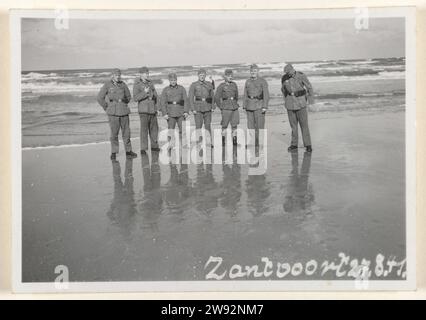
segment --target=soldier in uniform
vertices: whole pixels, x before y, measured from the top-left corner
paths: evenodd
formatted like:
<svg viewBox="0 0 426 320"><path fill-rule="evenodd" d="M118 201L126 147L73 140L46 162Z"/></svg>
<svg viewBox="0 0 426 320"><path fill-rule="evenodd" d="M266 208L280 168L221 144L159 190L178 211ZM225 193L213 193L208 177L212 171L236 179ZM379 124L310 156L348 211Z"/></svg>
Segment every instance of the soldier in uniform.
<svg viewBox="0 0 426 320"><path fill-rule="evenodd" d="M269 97L269 93L267 81L263 78L259 77L259 67L255 64L250 65L250 78L246 81L244 89L243 107L247 113L247 125L248 129L255 129L255 144L258 144L259 133L259 129L264 129L265 119L265 114L268 107Z"/></svg>
<svg viewBox="0 0 426 320"><path fill-rule="evenodd" d="M159 114L157 102L157 93L153 84L149 77L149 71L147 67L143 67L139 69L140 76L134 81L133 94L133 98L138 104L138 111L140 119L140 145L141 154L145 154L148 147L148 134L151 142L151 150L155 151L159 151L158 142L158 129L157 112Z"/></svg>
<svg viewBox="0 0 426 320"><path fill-rule="evenodd" d="M238 88L235 82L232 81L233 71L230 69L226 69L224 77L225 78L225 82L219 85L215 95L215 102L221 111L222 115L222 144L225 144L226 129L231 123L233 142L234 145L237 145L237 134L236 130L239 123L238 98Z"/></svg>
<svg viewBox="0 0 426 320"><path fill-rule="evenodd" d="M161 108L163 116L167 120L168 124L168 129L175 129L177 123L179 130L179 134L180 140L182 137L182 121L187 118L189 110L186 91L184 87L177 84L177 77L175 73L171 73L168 77L169 79L170 85L164 88L161 95ZM169 135L169 141L171 138Z"/></svg>
<svg viewBox="0 0 426 320"><path fill-rule="evenodd" d="M300 125L303 139L303 142L307 152L312 152L311 140L308 123L307 105L314 103L313 94L313 88L306 75L301 72L295 70L291 64L287 64L284 68L284 75L282 78L282 88L281 90L284 96L285 108L287 109L289 121L292 131L291 144L287 151L293 151L298 149L298 125Z"/></svg>
<svg viewBox="0 0 426 320"><path fill-rule="evenodd" d="M211 138L211 129L212 110L214 110L214 105L213 101L214 95L214 83L215 82L211 83L205 80L206 76L206 70L201 68L198 72L199 80L191 84L188 95L190 109L194 115L196 129L201 129L204 122L204 128L209 132Z"/></svg>
<svg viewBox="0 0 426 320"><path fill-rule="evenodd" d="M111 80L107 81L100 90L97 97L98 102L106 112L108 116L111 133L110 135L111 147L111 160L116 160L116 155L119 151L119 144L118 135L121 127L124 146L125 146L126 156L132 158L137 157L136 153L132 152L132 149L130 137L130 132L129 117L130 111L128 104L132 98L128 87L121 79L121 72L119 69L115 69L112 74Z"/></svg>

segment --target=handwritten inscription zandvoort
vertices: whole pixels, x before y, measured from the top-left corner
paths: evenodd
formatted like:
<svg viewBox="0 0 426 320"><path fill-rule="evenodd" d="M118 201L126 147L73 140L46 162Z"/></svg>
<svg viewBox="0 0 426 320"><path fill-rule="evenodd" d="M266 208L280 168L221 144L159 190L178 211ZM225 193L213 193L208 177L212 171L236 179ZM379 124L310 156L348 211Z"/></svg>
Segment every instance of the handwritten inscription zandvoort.
<svg viewBox="0 0 426 320"><path fill-rule="evenodd" d="M292 263L284 262L273 262L267 257L262 257L259 264L249 265L244 266L235 264L228 268L223 266L223 258L216 256L210 256L204 267L206 273L205 280L212 280L256 279L264 279L277 278L281 279L306 276L310 277L319 275L323 277L331 274L338 278L344 279L367 280L374 276L378 278L385 278L393 275L405 280L406 276L406 259L398 261L394 255L387 258L382 254L377 254L374 261L368 260L364 258L360 260L349 256L344 253L339 253L337 262L325 260L321 263L315 260L310 260L305 263L299 262Z"/></svg>

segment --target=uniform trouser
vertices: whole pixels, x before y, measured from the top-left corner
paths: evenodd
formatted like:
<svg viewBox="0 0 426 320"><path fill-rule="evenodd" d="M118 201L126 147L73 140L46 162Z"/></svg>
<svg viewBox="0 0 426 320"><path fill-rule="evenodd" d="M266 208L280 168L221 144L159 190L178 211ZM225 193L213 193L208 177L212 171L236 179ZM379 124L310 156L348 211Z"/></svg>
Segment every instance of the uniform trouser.
<svg viewBox="0 0 426 320"><path fill-rule="evenodd" d="M195 125L196 129L201 129L204 122L204 127L209 133L211 136L211 125L212 113L211 111L207 111L201 112L203 111L199 111L194 115Z"/></svg>
<svg viewBox="0 0 426 320"><path fill-rule="evenodd" d="M265 119L265 114L261 112L263 111L260 109L256 110L251 111L247 110L247 128L250 129L254 129L255 131L255 142L258 143L259 139L259 129L264 129Z"/></svg>
<svg viewBox="0 0 426 320"><path fill-rule="evenodd" d="M130 138L130 132L129 117L128 115L124 116L115 116L109 115L110 135L111 149L111 153L119 153L119 144L118 135L121 127L123 142L125 147L125 151L128 152L132 150Z"/></svg>
<svg viewBox="0 0 426 320"><path fill-rule="evenodd" d="M289 122L292 130L291 145L296 147L298 144L298 125L300 125L304 146L311 146L311 141L308 123L308 117L307 108L305 107L298 110L287 110Z"/></svg>
<svg viewBox="0 0 426 320"><path fill-rule="evenodd" d="M238 109L234 110L228 110L224 109L223 111L222 109L222 123L221 121L222 129L222 135L225 135L228 125L231 124L232 131L232 135L236 137L236 130L239 123L239 113Z"/></svg>
<svg viewBox="0 0 426 320"><path fill-rule="evenodd" d="M148 134L150 139L151 144L151 148L158 148L158 123L156 114L139 113L140 121L140 150L148 150Z"/></svg>
<svg viewBox="0 0 426 320"><path fill-rule="evenodd" d="M177 123L179 129L179 133L181 136L182 132L182 126L183 116L179 116L181 117L169 117L167 121L168 123L168 129L175 129Z"/></svg>

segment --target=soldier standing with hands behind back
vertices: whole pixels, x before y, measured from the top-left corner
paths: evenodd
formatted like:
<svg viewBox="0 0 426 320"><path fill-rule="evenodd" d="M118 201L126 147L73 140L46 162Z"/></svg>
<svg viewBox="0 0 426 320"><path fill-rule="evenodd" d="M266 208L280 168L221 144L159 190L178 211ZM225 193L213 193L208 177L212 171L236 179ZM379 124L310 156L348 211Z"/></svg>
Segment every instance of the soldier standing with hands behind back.
<svg viewBox="0 0 426 320"><path fill-rule="evenodd" d="M143 67L139 69L140 76L135 81L133 89L133 98L138 104L138 110L140 118L140 146L141 154L145 154L148 147L148 134L150 139L152 151L159 151L158 142L158 128L157 113L159 113L157 105L157 93L153 84L149 77L149 71L147 67Z"/></svg>
<svg viewBox="0 0 426 320"><path fill-rule="evenodd" d="M128 104L132 98L128 87L121 79L121 69L114 69L111 79L104 84L98 93L97 100L107 114L108 116L111 133L110 132L111 150L111 160L116 160L116 155L119 151L119 144L118 135L121 127L123 141L127 157L132 158L137 157L136 153L132 152L132 148L130 138L130 130L129 117L130 111Z"/></svg>
<svg viewBox="0 0 426 320"><path fill-rule="evenodd" d="M308 123L307 105L314 103L313 92L312 86L305 74L295 70L291 64L287 64L284 68L284 75L282 78L282 88L281 90L284 96L285 108L287 109L289 121L292 131L291 144L287 151L294 151L298 149L298 125L300 125L304 144L307 152L312 152L311 140Z"/></svg>
<svg viewBox="0 0 426 320"><path fill-rule="evenodd" d="M264 129L265 121L265 114L267 110L268 106L269 98L269 93L267 81L263 78L259 77L259 67L255 64L250 65L250 78L246 81L244 89L243 107L247 113L247 125L248 129L255 129L255 145L258 145L259 135L259 129Z"/></svg>

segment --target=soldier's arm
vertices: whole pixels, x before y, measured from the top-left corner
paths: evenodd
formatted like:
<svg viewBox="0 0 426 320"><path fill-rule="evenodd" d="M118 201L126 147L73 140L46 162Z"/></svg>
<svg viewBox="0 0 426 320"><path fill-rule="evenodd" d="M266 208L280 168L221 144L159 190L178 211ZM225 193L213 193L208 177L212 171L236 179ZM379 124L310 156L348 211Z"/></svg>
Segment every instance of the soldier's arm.
<svg viewBox="0 0 426 320"><path fill-rule="evenodd" d="M282 76L281 81L281 91L283 94L285 98L286 96L285 84L284 84L286 79L285 76L286 75Z"/></svg>
<svg viewBox="0 0 426 320"><path fill-rule="evenodd" d="M127 100L123 102L128 103L131 101L131 94L129 89L127 85L125 84L124 83L125 96L125 100Z"/></svg>
<svg viewBox="0 0 426 320"><path fill-rule="evenodd" d="M246 109L248 97L247 86L247 80L245 83L243 97L243 109Z"/></svg>
<svg viewBox="0 0 426 320"><path fill-rule="evenodd" d="M191 84L189 89L188 98L189 103L188 110L189 110L193 111L194 109L194 94L195 88L194 84Z"/></svg>
<svg viewBox="0 0 426 320"><path fill-rule="evenodd" d="M190 106L189 108L189 106L187 94L185 89L182 85L181 90L182 94L182 98L184 102L184 113L188 113L189 111Z"/></svg>
<svg viewBox="0 0 426 320"><path fill-rule="evenodd" d="M166 110L167 102L167 88L168 87L164 88L161 94L160 99L160 108L163 116L167 114L167 108Z"/></svg>
<svg viewBox="0 0 426 320"><path fill-rule="evenodd" d="M268 108L269 98L269 93L268 84L266 80L263 80L262 89L263 87L263 108L266 109Z"/></svg>
<svg viewBox="0 0 426 320"><path fill-rule="evenodd" d="M107 104L105 100L107 94L108 88L107 84L105 83L100 90L97 97L97 101L101 106L105 111L107 107Z"/></svg>
<svg viewBox="0 0 426 320"><path fill-rule="evenodd" d="M216 108L215 101L214 96L215 98L214 86L213 84L210 90L209 95L212 99L212 109L214 110Z"/></svg>
<svg viewBox="0 0 426 320"><path fill-rule="evenodd" d="M138 102L143 99L147 97L148 93L145 92L145 90L142 90L140 85L139 84L135 82L134 86L133 87L133 99L137 102Z"/></svg>
<svg viewBox="0 0 426 320"><path fill-rule="evenodd" d="M214 97L214 101L220 110L221 108L222 110L222 105L221 101L222 95L223 89L222 91L223 87L221 83L217 89L215 94Z"/></svg>
<svg viewBox="0 0 426 320"><path fill-rule="evenodd" d="M158 103L158 95L156 90L154 86L152 86L153 99L155 108L156 112L157 111L159 110Z"/></svg>
<svg viewBox="0 0 426 320"><path fill-rule="evenodd" d="M234 83L235 90L234 97L236 101L237 103L238 101L239 95L238 90L238 86Z"/></svg>
<svg viewBox="0 0 426 320"><path fill-rule="evenodd" d="M302 79L303 85L304 85L307 92L307 96L309 104L313 104L314 102L314 95L313 88L310 82L305 74L302 74Z"/></svg>

